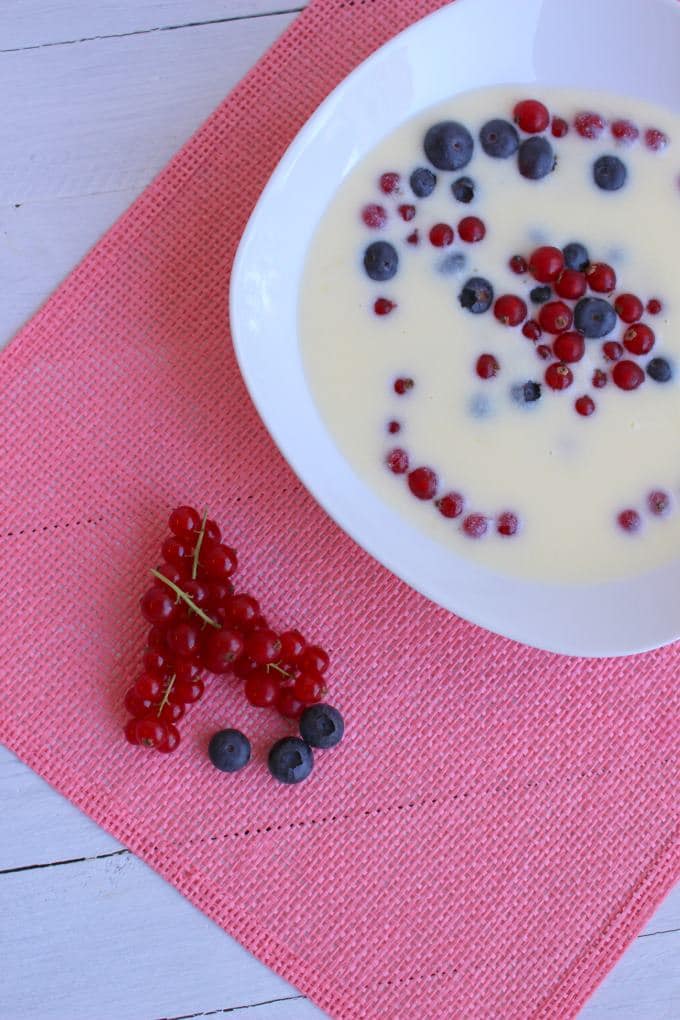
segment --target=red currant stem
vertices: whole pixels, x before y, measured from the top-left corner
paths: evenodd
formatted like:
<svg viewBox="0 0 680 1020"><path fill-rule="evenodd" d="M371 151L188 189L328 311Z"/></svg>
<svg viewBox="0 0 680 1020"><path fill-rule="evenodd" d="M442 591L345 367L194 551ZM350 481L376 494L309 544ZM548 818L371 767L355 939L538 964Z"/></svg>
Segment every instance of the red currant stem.
<svg viewBox="0 0 680 1020"><path fill-rule="evenodd" d="M164 694L157 711L157 715L159 718L164 708L168 703L170 694L174 685L176 677L176 674L172 674L167 684Z"/></svg>
<svg viewBox="0 0 680 1020"><path fill-rule="evenodd" d="M196 580L200 553L205 533L208 510L209 509L205 508L199 533L193 553L192 568L192 580Z"/></svg>
<svg viewBox="0 0 680 1020"><path fill-rule="evenodd" d="M285 669L276 663L268 663L266 666L266 671L272 669L276 671L280 674L289 679L294 679L293 674L288 673Z"/></svg>
<svg viewBox="0 0 680 1020"><path fill-rule="evenodd" d="M206 623L216 629L220 629L220 625L205 614L201 608L195 604L191 597L187 594L173 582L155 569L151 569L151 574L165 584L194 612Z"/></svg>

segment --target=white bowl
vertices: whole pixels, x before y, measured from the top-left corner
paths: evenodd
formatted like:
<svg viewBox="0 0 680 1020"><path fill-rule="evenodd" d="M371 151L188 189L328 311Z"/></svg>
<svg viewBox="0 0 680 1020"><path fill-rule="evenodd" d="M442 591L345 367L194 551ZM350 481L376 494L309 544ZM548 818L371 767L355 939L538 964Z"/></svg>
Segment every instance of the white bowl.
<svg viewBox="0 0 680 1020"><path fill-rule="evenodd" d="M373 493L339 452L315 405L304 374L297 332L298 295L307 249L320 217L343 179L379 140L417 112L458 92L500 83L534 83L604 89L656 102L680 110L680 4L673 0L460 0L417 23L377 51L333 91L296 137L264 190L242 239L233 268L230 293L232 330L238 361L253 401L278 447L308 489L337 523L369 553L421 593L463 617L496 632L537 647L572 655L601 656L632 654L680 638L680 559L634 579L597 585L561 585L522 581L492 573L428 538Z"/></svg>

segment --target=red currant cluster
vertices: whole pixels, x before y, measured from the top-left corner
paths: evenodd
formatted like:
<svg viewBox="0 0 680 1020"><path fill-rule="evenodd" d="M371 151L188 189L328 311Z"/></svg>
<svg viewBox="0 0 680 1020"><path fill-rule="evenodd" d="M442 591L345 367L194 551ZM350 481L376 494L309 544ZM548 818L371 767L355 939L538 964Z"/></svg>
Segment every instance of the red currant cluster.
<svg viewBox="0 0 680 1020"><path fill-rule="evenodd" d="M155 581L139 602L143 616L151 624L143 659L144 670L126 694L124 704L131 717L124 728L127 741L167 753L176 750L181 740L177 726L189 706L204 696L204 673L233 674L244 682L245 695L251 706L275 708L285 718L299 719L306 707L320 702L327 691L324 677L330 658L322 647L307 644L297 629L278 633L269 627L254 596L235 592L232 579L238 565L235 551L221 541L219 525L186 505L172 511L169 521L170 533L161 546L163 561L152 571Z"/></svg>

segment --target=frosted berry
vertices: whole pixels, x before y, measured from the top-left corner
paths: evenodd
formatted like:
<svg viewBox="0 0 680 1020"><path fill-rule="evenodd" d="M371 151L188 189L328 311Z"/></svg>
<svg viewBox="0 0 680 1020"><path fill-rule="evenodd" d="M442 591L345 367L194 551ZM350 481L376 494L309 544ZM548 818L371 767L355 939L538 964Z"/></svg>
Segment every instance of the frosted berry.
<svg viewBox="0 0 680 1020"><path fill-rule="evenodd" d="M582 416L587 417L593 414L595 410L595 404L591 397L587 395L585 395L578 398L575 402L575 408L578 414Z"/></svg>
<svg viewBox="0 0 680 1020"><path fill-rule="evenodd" d="M602 133L606 126L606 120L596 112L586 111L577 115L574 122L574 125L577 131L582 137L590 140L597 139Z"/></svg>
<svg viewBox="0 0 680 1020"><path fill-rule="evenodd" d="M585 342L583 336L579 333L575 331L568 331L558 336L553 343L553 351L558 360L567 363L575 363L583 358L585 351Z"/></svg>
<svg viewBox="0 0 680 1020"><path fill-rule="evenodd" d="M418 467L410 472L408 476L408 484L411 492L417 498L423 500L428 500L434 498L437 489L438 479L436 474L430 467Z"/></svg>
<svg viewBox="0 0 680 1020"><path fill-rule="evenodd" d="M600 293L610 293L615 289L617 280L616 274L613 268L605 263L592 263L587 271L587 278L589 287L594 291Z"/></svg>
<svg viewBox="0 0 680 1020"><path fill-rule="evenodd" d="M636 125L629 120L620 119L613 122L611 126L611 132L613 137L619 142L627 144L631 144L639 138L639 130Z"/></svg>
<svg viewBox="0 0 680 1020"><path fill-rule="evenodd" d="M453 492L449 492L437 500L435 505L442 516L448 519L454 519L458 517L462 514L464 507L464 499L459 493Z"/></svg>
<svg viewBox="0 0 680 1020"><path fill-rule="evenodd" d="M654 490L647 495L647 505L650 512L656 516L663 516L669 512L671 505L671 498L669 494L662 490Z"/></svg>
<svg viewBox="0 0 680 1020"><path fill-rule="evenodd" d="M399 214L404 221L409 222L414 218L416 214L416 210L415 206L408 204L401 204L398 208Z"/></svg>
<svg viewBox="0 0 680 1020"><path fill-rule="evenodd" d="M532 253L529 260L529 269L536 280L541 283L550 283L557 279L564 268L565 262L564 256L560 249L549 246L541 246Z"/></svg>
<svg viewBox="0 0 680 1020"><path fill-rule="evenodd" d="M473 513L465 517L462 526L462 530L468 537L475 538L480 538L484 536L488 529L488 520L483 514L477 513Z"/></svg>
<svg viewBox="0 0 680 1020"><path fill-rule="evenodd" d="M666 148L669 140L666 134L661 130L653 128L649 128L645 132L644 138L646 147L654 151L660 151Z"/></svg>
<svg viewBox="0 0 680 1020"><path fill-rule="evenodd" d="M482 220L477 217L470 216L462 219L458 225L458 232L461 240L467 243L475 243L481 241L484 237L486 233L486 228Z"/></svg>
<svg viewBox="0 0 680 1020"><path fill-rule="evenodd" d="M546 384L552 389L558 391L568 388L573 383L573 374L567 365L563 363L552 364L546 369L545 378Z"/></svg>
<svg viewBox="0 0 680 1020"><path fill-rule="evenodd" d="M560 297L570 300L577 300L583 296L586 292L588 284L585 273L573 269L565 268L556 281L554 285L556 294Z"/></svg>
<svg viewBox="0 0 680 1020"><path fill-rule="evenodd" d="M641 300L633 294L629 293L619 294L614 303L614 307L620 319L627 323L634 323L640 320L643 314L644 308Z"/></svg>
<svg viewBox="0 0 680 1020"><path fill-rule="evenodd" d="M399 191L400 187L400 174L393 172L386 172L381 175L379 182L380 190L385 194L392 194Z"/></svg>
<svg viewBox="0 0 680 1020"><path fill-rule="evenodd" d="M429 232L429 238L432 245L436 247L446 247L452 244L454 239L454 230L448 224L438 223L431 228Z"/></svg>
<svg viewBox="0 0 680 1020"><path fill-rule="evenodd" d="M504 512L499 515L496 524L496 529L499 534L505 537L510 537L515 535L519 529L519 521L517 515L511 512Z"/></svg>
<svg viewBox="0 0 680 1020"><path fill-rule="evenodd" d="M409 457L405 450L397 448L392 450L387 454L386 461L387 467L395 474L404 474L408 470L409 464Z"/></svg>
<svg viewBox="0 0 680 1020"><path fill-rule="evenodd" d="M569 329L572 324L573 318L572 312L568 305L561 301L551 301L542 306L539 313L539 323L542 329L552 334L557 334Z"/></svg>
<svg viewBox="0 0 680 1020"><path fill-rule="evenodd" d="M362 219L365 225L373 229L378 229L384 227L387 221L387 212L383 206L376 204L369 204L363 207L361 214Z"/></svg>
<svg viewBox="0 0 680 1020"><path fill-rule="evenodd" d="M641 519L639 513L633 509L627 509L619 513L617 520L619 525L624 531L631 532L635 532L639 530L641 525Z"/></svg>
<svg viewBox="0 0 680 1020"><path fill-rule="evenodd" d="M549 111L544 104L537 100L531 99L527 99L517 103L513 111L513 118L515 122L524 132L532 134L542 132L547 128L550 121Z"/></svg>
<svg viewBox="0 0 680 1020"><path fill-rule="evenodd" d="M518 325L526 319L527 313L527 307L525 302L519 297L515 295L503 295L496 300L494 307L494 315L496 319L505 325L513 327Z"/></svg>
<svg viewBox="0 0 680 1020"><path fill-rule="evenodd" d="M616 341L607 341L602 346L602 352L605 359L610 362L618 362L623 356L624 350L622 345Z"/></svg>
<svg viewBox="0 0 680 1020"><path fill-rule="evenodd" d="M500 368L498 361L492 354L483 354L479 356L476 365L476 372L479 377L483 379L488 379L494 377L499 372Z"/></svg>
<svg viewBox="0 0 680 1020"><path fill-rule="evenodd" d="M628 328L625 333L623 339L624 345L629 352L638 355L643 355L649 353L653 347L655 342L655 335L653 330L648 326L643 323L638 322Z"/></svg>
<svg viewBox="0 0 680 1020"><path fill-rule="evenodd" d="M644 373L640 366L633 362L628 360L622 360L615 365L612 372L612 377L615 384L620 388L624 390L633 390L640 386L644 380Z"/></svg>

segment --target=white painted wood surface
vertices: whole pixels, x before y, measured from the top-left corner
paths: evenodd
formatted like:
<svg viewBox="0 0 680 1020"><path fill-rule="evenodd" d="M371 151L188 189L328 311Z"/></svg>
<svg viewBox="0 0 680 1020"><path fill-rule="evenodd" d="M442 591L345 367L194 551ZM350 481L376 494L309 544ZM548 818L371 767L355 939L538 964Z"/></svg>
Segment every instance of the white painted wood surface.
<svg viewBox="0 0 680 1020"><path fill-rule="evenodd" d="M296 14L306 0L27 0L4 2L0 30L0 100L2 111L2 146L0 150L0 343L7 341ZM324 1014L251 956L119 844L59 796L8 751L0 750L0 1020L149 1020L195 1016L213 1012L271 1020L320 1020ZM680 886L669 897L582 1013L581 1020L678 1020L680 1016Z"/></svg>

